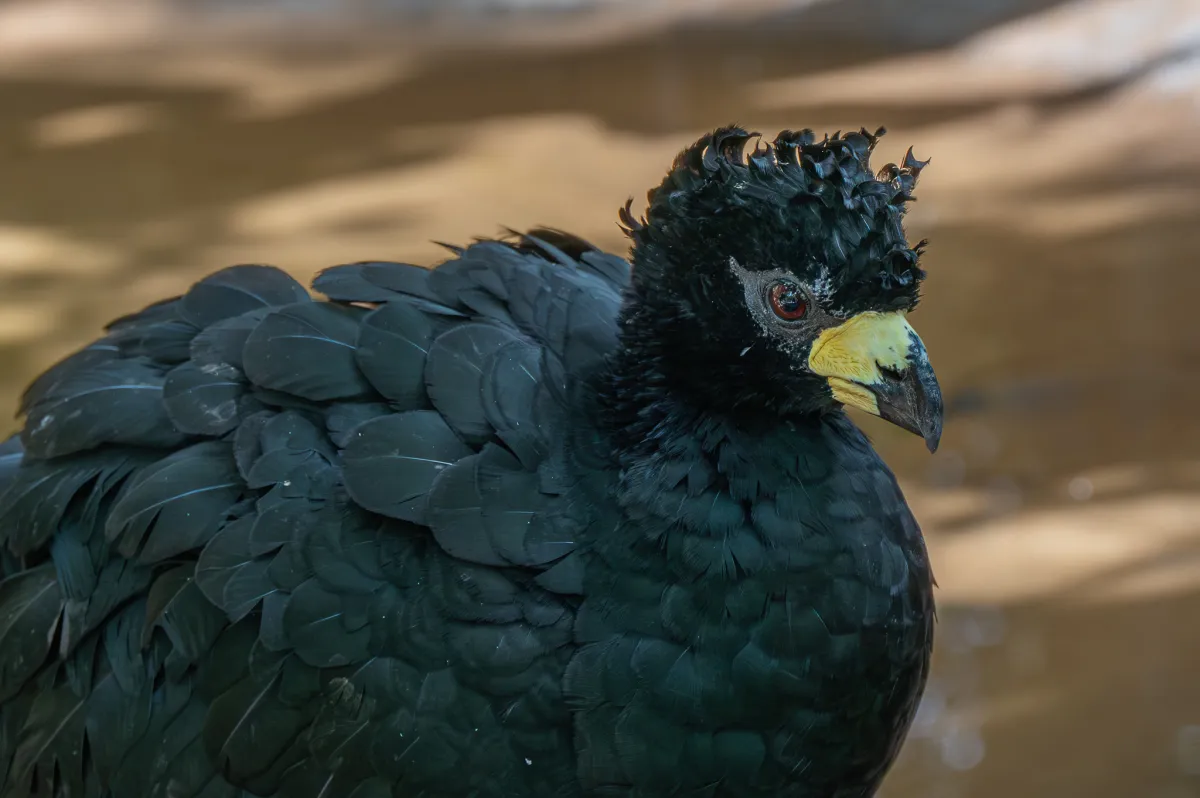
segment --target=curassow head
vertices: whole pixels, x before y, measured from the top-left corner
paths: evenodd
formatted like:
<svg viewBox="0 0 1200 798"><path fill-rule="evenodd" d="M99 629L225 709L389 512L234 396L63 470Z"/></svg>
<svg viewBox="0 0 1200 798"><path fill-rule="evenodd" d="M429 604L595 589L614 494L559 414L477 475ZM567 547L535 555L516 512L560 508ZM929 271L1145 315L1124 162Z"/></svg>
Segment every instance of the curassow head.
<svg viewBox="0 0 1200 798"><path fill-rule="evenodd" d="M812 131L786 132L746 153L746 143L757 136L734 126L713 132L679 154L664 181L649 193L649 207L640 221L624 209L621 220L632 240L633 281L622 321L625 345L653 359L670 387L697 403L725 411L788 414L822 412L845 404L875 414L923 437L932 452L937 447L942 425L942 397L923 344L905 317L917 306L924 274L919 264L923 242L910 246L903 227L904 214L923 164L909 152L902 162L871 171L870 155L883 131L861 131L817 140Z"/></svg>

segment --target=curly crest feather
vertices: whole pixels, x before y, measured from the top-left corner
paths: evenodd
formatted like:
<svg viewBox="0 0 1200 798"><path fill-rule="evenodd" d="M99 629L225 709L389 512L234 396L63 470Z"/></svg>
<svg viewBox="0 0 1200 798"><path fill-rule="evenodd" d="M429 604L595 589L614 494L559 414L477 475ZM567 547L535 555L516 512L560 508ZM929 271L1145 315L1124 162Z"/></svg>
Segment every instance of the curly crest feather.
<svg viewBox="0 0 1200 798"><path fill-rule="evenodd" d="M619 212L621 224L634 243L636 263L638 250L698 251L715 245L738 249L733 242L752 234L760 240L740 243L740 248L762 256L759 260L787 264L804 263L817 272L827 272L831 286L848 309L871 303L899 308L915 306L924 272L917 266L925 242L909 247L901 221L926 161L917 160L910 147L901 163L889 163L873 173L869 159L885 129L834 134L818 140L812 130L782 131L770 144L759 140L748 154L745 145L760 135L732 125L713 132L679 153L661 185L649 191L646 215L639 221L630 212L632 200Z"/></svg>

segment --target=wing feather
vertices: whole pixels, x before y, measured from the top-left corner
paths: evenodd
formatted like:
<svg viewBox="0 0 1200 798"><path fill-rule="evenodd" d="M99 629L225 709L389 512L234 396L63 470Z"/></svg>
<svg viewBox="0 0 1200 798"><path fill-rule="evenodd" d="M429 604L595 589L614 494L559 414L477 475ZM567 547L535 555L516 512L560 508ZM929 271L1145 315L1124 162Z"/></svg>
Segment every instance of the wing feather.
<svg viewBox="0 0 1200 798"><path fill-rule="evenodd" d="M312 284L330 300L315 302L293 278L270 266L242 265L216 272L185 293L114 321L104 338L48 369L24 394L24 432L0 446L0 788L16 798L62 792L94 798L172 795L213 798L474 794L482 798L553 792L574 779L575 753L561 686L582 582L579 506L569 510L563 419L570 386L603 359L612 341L623 263L564 233L540 230L515 243L481 240L434 269L378 260L332 267Z"/></svg>

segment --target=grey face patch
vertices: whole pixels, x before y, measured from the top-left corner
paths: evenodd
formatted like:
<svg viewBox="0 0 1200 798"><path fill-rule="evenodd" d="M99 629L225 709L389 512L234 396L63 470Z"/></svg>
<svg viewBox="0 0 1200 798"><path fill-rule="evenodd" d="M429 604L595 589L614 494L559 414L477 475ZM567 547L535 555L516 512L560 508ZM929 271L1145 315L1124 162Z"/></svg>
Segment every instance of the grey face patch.
<svg viewBox="0 0 1200 798"><path fill-rule="evenodd" d="M813 282L811 287L814 299L824 308L828 308L829 303L833 300L834 289L831 275L827 266L822 266L817 279Z"/></svg>
<svg viewBox="0 0 1200 798"><path fill-rule="evenodd" d="M837 321L821 307L822 297L814 287L800 280L792 273L784 269L753 271L744 268L734 257L730 256L728 262L730 270L742 284L746 306L762 334L787 351L798 356L803 352L819 332L829 326L833 326ZM769 291L777 282L787 282L796 286L804 293L808 306L808 311L802 320L791 322L781 319L772 311L769 301ZM828 275L824 275L824 285L818 284L818 288L829 291ZM803 358L797 357L801 369L806 367Z"/></svg>

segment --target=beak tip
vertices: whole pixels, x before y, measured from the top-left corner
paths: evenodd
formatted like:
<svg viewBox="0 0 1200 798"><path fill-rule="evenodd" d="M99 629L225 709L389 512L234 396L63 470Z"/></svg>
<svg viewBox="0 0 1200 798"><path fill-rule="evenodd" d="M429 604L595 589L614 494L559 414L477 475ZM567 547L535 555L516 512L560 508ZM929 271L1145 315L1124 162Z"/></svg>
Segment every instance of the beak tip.
<svg viewBox="0 0 1200 798"><path fill-rule="evenodd" d="M934 454L939 447L942 434L942 418L940 402L938 402L936 410L929 414L922 425L921 436L924 440L930 454Z"/></svg>

